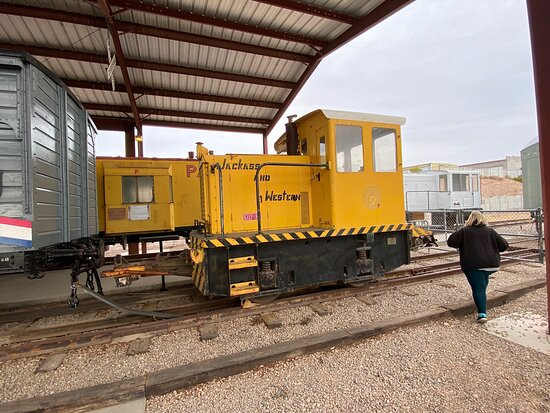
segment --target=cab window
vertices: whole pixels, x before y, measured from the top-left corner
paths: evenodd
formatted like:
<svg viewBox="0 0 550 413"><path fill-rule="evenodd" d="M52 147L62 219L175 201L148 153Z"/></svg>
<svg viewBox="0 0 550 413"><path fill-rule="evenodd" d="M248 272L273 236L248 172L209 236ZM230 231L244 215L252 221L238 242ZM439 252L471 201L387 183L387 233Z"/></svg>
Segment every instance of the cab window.
<svg viewBox="0 0 550 413"><path fill-rule="evenodd" d="M338 172L356 172L364 170L362 135L362 129L360 126L340 125L336 125L335 137L336 147L336 166Z"/></svg>
<svg viewBox="0 0 550 413"><path fill-rule="evenodd" d="M153 176L122 176L122 201L124 204L131 203L152 203L154 198L153 193Z"/></svg>
<svg viewBox="0 0 550 413"><path fill-rule="evenodd" d="M465 191L469 191L469 176L465 174L453 174L452 177L453 190L454 192Z"/></svg>
<svg viewBox="0 0 550 413"><path fill-rule="evenodd" d="M374 170L376 172L394 172L397 170L396 149L396 134L394 129L374 127L372 129L373 156Z"/></svg>
<svg viewBox="0 0 550 413"><path fill-rule="evenodd" d="M319 140L319 153L320 163L326 163L326 149L325 138L323 135Z"/></svg>
<svg viewBox="0 0 550 413"><path fill-rule="evenodd" d="M477 174L473 174L472 177L472 190L473 192L477 192L479 191L478 180L478 176Z"/></svg>
<svg viewBox="0 0 550 413"><path fill-rule="evenodd" d="M307 139L302 139L300 143L300 151L302 155L307 155Z"/></svg>
<svg viewBox="0 0 550 413"><path fill-rule="evenodd" d="M447 175L439 175L439 191L448 191L448 182Z"/></svg>

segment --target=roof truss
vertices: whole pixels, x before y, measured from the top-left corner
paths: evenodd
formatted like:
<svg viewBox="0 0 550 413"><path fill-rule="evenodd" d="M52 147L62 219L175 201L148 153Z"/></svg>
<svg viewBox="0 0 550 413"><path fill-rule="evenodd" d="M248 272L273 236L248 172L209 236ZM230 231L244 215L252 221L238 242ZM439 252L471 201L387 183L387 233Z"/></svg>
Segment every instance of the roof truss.
<svg viewBox="0 0 550 413"><path fill-rule="evenodd" d="M115 92L127 94L130 105L105 104L104 100L92 101L83 100L90 111L120 113L123 117L94 116L99 126L124 126L127 130L129 122L135 122L135 126L150 125L198 128L268 134L273 128L324 57L414 0L384 0L365 15L350 15L315 5L316 0L249 0L267 6L270 12L280 9L289 10L299 16L315 16L315 19L301 20L313 24L309 29L296 27L296 31L284 29L274 21L267 25L256 25L245 20L220 18L213 13L199 13L160 6L154 0L75 0L96 6L96 12L89 14L78 8L57 10L45 8L40 0L21 0L23 4L0 2L0 8L5 15L56 22L51 24L74 24L74 28L85 26L110 31L124 81L124 85L116 85ZM225 66L221 65L181 63L185 60L171 58L168 53L160 59L128 53L129 43L120 37L131 35L134 44L151 38L193 45L210 57L210 49L202 49L206 46L220 50L246 53L238 56L248 56L247 65ZM41 38L36 36L18 38L16 33L6 33L5 37L0 37L0 49L23 50L38 56L104 65L108 63L107 56L80 45L61 46L30 41L27 38ZM202 110L194 112L178 110L175 106L164 110L137 104L142 95L210 102L271 109L274 115L268 119L257 111L247 109L234 116ZM147 82L150 75L135 69L200 78L197 84L208 84L209 80L216 79L235 83L219 83L216 90L186 90L177 84L161 89ZM59 74L69 87L81 89L82 94L87 90L110 91L112 85L98 81L90 81L90 76L75 76L64 72ZM247 84L288 90L288 93L275 92L270 99L249 99L240 92ZM213 35L174 29L180 22L191 22L218 28ZM330 23L331 30L323 36L310 34L312 27L318 27ZM162 115L174 118L197 119L197 123L155 120ZM151 15L169 18L172 25L154 25ZM339 24L338 35L330 36L334 24ZM234 31L251 35L246 37L233 36ZM271 71L257 68L278 68L276 74ZM255 113L255 117L245 117L241 113ZM257 128L237 125L258 124ZM87 96L92 100L97 96L88 92ZM264 89L263 95L269 96L269 89ZM275 39L284 42L268 41L262 39ZM256 9L265 12L266 7ZM207 3L216 0L202 0Z"/></svg>

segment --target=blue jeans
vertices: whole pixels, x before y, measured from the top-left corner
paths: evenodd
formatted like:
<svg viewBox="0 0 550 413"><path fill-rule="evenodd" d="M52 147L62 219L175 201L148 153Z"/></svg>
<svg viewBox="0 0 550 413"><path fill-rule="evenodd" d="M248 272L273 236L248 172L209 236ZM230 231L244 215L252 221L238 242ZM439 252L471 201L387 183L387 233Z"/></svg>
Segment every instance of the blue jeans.
<svg viewBox="0 0 550 413"><path fill-rule="evenodd" d="M493 271L477 270L471 270L465 273L465 274L470 285L471 286L473 298L478 311L478 313L487 313L487 308L486 291L489 281L489 275L493 273Z"/></svg>

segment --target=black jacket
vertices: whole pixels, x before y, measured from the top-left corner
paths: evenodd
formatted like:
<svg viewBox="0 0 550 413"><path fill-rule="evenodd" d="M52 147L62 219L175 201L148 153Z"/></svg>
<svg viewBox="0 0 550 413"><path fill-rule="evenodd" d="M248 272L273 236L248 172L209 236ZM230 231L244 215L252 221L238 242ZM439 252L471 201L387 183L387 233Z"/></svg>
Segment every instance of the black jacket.
<svg viewBox="0 0 550 413"><path fill-rule="evenodd" d="M499 267L500 261L500 252L505 251L508 247L508 242L494 230L484 225L478 226L470 226L462 228L449 236L447 243L448 246L459 249L460 253L460 260L462 271L468 271L483 268L492 268Z"/></svg>

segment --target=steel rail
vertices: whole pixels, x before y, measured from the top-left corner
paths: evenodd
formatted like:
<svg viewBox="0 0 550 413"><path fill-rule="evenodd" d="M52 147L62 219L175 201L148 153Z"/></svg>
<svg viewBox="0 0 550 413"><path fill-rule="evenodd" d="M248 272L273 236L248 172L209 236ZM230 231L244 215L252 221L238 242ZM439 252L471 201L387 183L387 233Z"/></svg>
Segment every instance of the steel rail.
<svg viewBox="0 0 550 413"><path fill-rule="evenodd" d="M239 301L226 299L202 304L202 305L219 303L219 307L212 306L205 311L196 312L192 314L154 322L144 322L147 318L131 317L118 321L120 325L115 325L111 322L103 329L94 328L90 327L84 331L70 332L70 325L67 334L62 334L59 328L52 329L52 333L46 338L40 337L41 331L19 331L15 337L16 341L0 347L0 361L47 354L57 351L61 348L65 350L115 342L135 334L146 334L155 336L212 323L261 314L270 311L278 311L289 308L305 306L315 302L332 301L364 294L385 291L404 285L409 285L427 282L436 279L457 274L461 272L457 263L452 263L456 268L449 268L439 271L397 276L380 280L378 283L370 283L363 287L355 288L341 288L312 292L280 299L272 303L245 310L236 307ZM504 259L501 266L517 264L514 260ZM526 258L536 254L526 255Z"/></svg>

